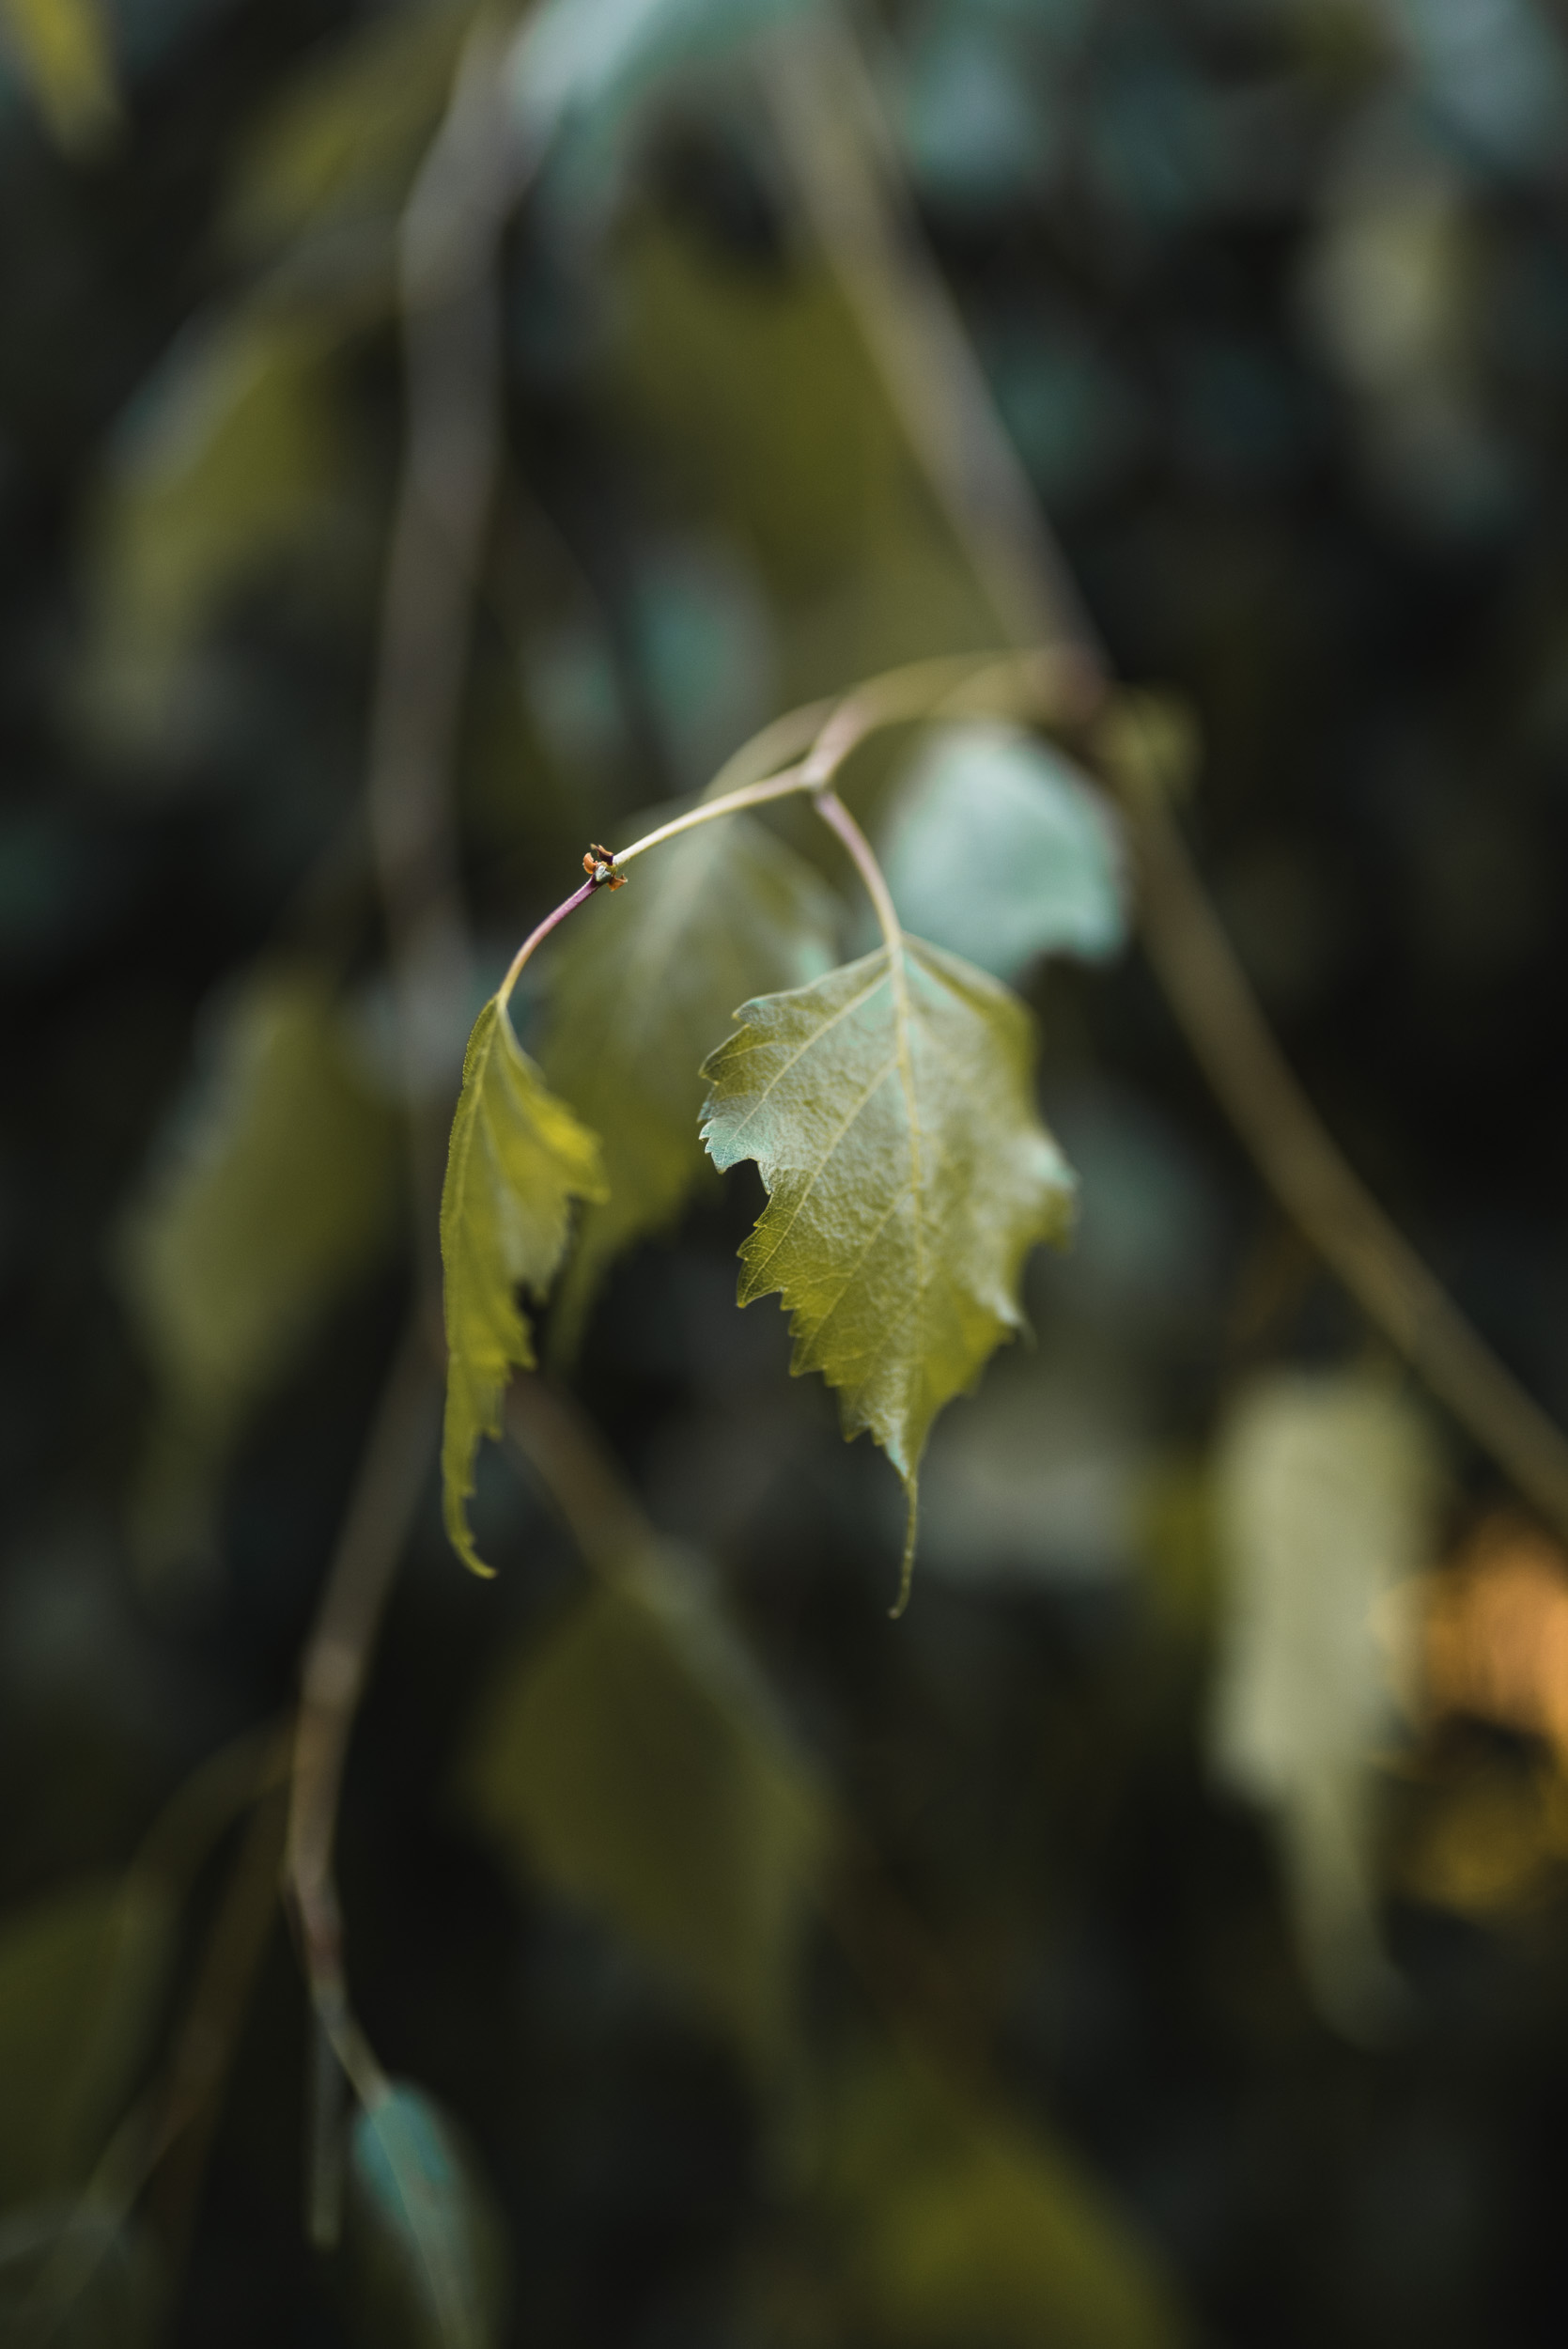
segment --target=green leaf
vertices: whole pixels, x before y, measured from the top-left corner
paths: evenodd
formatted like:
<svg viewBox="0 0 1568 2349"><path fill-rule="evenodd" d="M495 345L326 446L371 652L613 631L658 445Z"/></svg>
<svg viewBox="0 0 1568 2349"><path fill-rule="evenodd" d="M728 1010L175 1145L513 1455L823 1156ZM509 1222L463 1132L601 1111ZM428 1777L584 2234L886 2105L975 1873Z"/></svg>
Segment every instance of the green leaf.
<svg viewBox="0 0 1568 2349"><path fill-rule="evenodd" d="M306 960L272 960L254 971L215 1023L205 1079L125 1220L118 1246L119 1278L158 1383L160 1408L135 1512L142 1551L156 1562L202 1548L209 1539L212 1489L249 1412L284 1377L324 1315L385 1253L396 1233L401 1177L401 1139L395 1111L362 1077L330 975Z"/></svg>
<svg viewBox="0 0 1568 2349"><path fill-rule="evenodd" d="M379 13L336 40L311 46L305 64L241 145L225 208L226 240L253 259L322 230L334 235L336 267L344 266L345 231L382 228L390 233L447 102L458 54L474 15L466 0L435 0L435 4ZM391 250L371 243L367 250L383 262L386 299L392 297Z"/></svg>
<svg viewBox="0 0 1568 2349"><path fill-rule="evenodd" d="M453 1126L440 1215L448 1365L442 1462L445 1523L451 1540L464 1561L477 1572L488 1572L474 1548L466 1514L480 1440L500 1433L502 1397L512 1370L534 1365L532 1336L514 1292L520 1284L536 1299L546 1295L567 1245L572 1200L599 1201L606 1196L598 1142L547 1088L537 1068L519 1048L503 1006L494 999L479 1014L467 1047L461 1093Z"/></svg>
<svg viewBox="0 0 1568 2349"><path fill-rule="evenodd" d="M347 2243L355 2282L355 2312L365 2338L378 2349L490 2349L500 2338L507 2291L504 2228L478 2165L453 2119L423 2090L402 2081L355 2117L350 2147Z"/></svg>
<svg viewBox="0 0 1568 2349"><path fill-rule="evenodd" d="M92 605L81 693L87 729L117 754L127 741L165 764L200 737L202 697L188 659L244 588L311 555L311 591L364 562L344 493L357 476L334 371L349 319L257 303L207 317L184 331L139 395L113 442L88 516Z"/></svg>
<svg viewBox="0 0 1568 2349"><path fill-rule="evenodd" d="M644 1559L622 1585L597 1591L548 1641L505 1664L484 1705L459 1776L464 1805L530 1880L540 1877L610 1921L674 1972L763 2067L776 2059L788 2035L799 1933L829 1837L824 1797L761 1686L696 1581L674 1558Z"/></svg>
<svg viewBox="0 0 1568 2349"><path fill-rule="evenodd" d="M705 1171L696 1122L703 1099L702 1060L722 1037L736 1003L753 990L799 985L831 967L838 906L814 871L759 823L742 816L693 828L653 852L629 874L630 885L568 933L555 966L543 1065L551 1084L602 1138L610 1195L584 1214L558 1307L563 1347L572 1347L594 1293L611 1260L638 1238L669 1227ZM654 828L670 811L655 809L638 820L638 830Z"/></svg>
<svg viewBox="0 0 1568 2349"><path fill-rule="evenodd" d="M1067 2152L913 2060L872 2057L848 2076L833 2124L824 2185L845 2255L849 2298L848 2338L895 2341L904 2349L942 2349L959 2341L993 2349L1036 2349L1040 2342L1072 2344L1074 2349L1171 2349L1184 2335L1171 2291L1150 2257Z"/></svg>
<svg viewBox="0 0 1568 2349"><path fill-rule="evenodd" d="M1237 1396L1219 1436L1217 1457L1217 1510L1225 1583L1210 1747L1218 1775L1269 1813L1281 1849L1287 1898L1307 1980L1324 2014L1350 2037L1376 2039L1397 2017L1404 1991L1383 1951L1375 1899L1376 1760L1395 1726L1394 1677L1414 1651L1413 1577L1431 1563L1440 1487L1430 1430L1412 1404L1390 1386L1361 1373L1262 1376Z"/></svg>
<svg viewBox="0 0 1568 2349"><path fill-rule="evenodd" d="M971 1386L994 1347L1021 1325L1016 1291L1024 1257L1036 1240L1063 1240L1070 1226L1074 1178L1033 1109L1033 1028L1022 1004L991 977L908 936L806 988L743 1004L740 1030L710 1058L702 1135L719 1167L756 1159L769 1204L742 1249L741 1304L778 1290L793 1317L795 1374L818 1369L838 1391L846 1438L869 1428L902 1477L909 1502L901 1606L914 1553L919 1464L932 1422L946 1402Z"/></svg>
<svg viewBox="0 0 1568 2349"><path fill-rule="evenodd" d="M1121 847L1115 817L1106 801L1061 754L1018 728L975 723L934 728L922 743L897 792L881 844L885 875L906 927L1008 981L1041 954L1066 953L1099 961L1121 951L1126 936Z"/></svg>
<svg viewBox="0 0 1568 2349"><path fill-rule="evenodd" d="M91 153L116 128L120 117L109 29L101 0L0 0L0 17L9 48L49 128L62 148L73 154Z"/></svg>
<svg viewBox="0 0 1568 2349"><path fill-rule="evenodd" d="M84 2183L129 2094L158 2019L172 1949L173 1919L168 1900L139 1875L87 1879L0 1919L0 2205L62 2191Z"/></svg>
<svg viewBox="0 0 1568 2349"><path fill-rule="evenodd" d="M166 2306L165 2278L152 2245L140 2231L116 2213L88 2203L50 2201L25 2204L0 2219L0 2337L9 2349L146 2349L159 2332Z"/></svg>

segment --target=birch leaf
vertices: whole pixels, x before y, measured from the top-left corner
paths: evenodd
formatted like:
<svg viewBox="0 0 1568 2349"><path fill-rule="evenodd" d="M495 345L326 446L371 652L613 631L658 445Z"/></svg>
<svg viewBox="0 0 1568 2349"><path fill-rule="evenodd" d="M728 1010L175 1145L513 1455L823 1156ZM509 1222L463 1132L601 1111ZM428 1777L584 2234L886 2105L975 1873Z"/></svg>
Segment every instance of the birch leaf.
<svg viewBox="0 0 1568 2349"><path fill-rule="evenodd" d="M901 782L886 830L882 863L900 917L916 932L1009 981L1041 954L1066 954L1101 961L1119 952L1126 940L1121 844L1112 808L1062 754L1017 727L980 722L930 729Z"/></svg>
<svg viewBox="0 0 1568 2349"><path fill-rule="evenodd" d="M909 1505L900 1606L913 1562L919 1463L933 1419L950 1399L971 1387L993 1348L1020 1326L1017 1276L1033 1242L1064 1238L1071 1221L1073 1176L1034 1111L1032 1027L1021 1003L987 974L908 935L809 987L747 1003L737 1016L745 1023L710 1059L703 1138L719 1167L755 1159L770 1198L742 1252L741 1304L778 1290L793 1318L795 1373L818 1369L838 1391L846 1438L869 1428L903 1478Z"/></svg>
<svg viewBox="0 0 1568 2349"><path fill-rule="evenodd" d="M517 1865L526 1884L541 1878L611 1921L680 1980L769 2077L789 2046L802 1922L831 1842L831 1818L821 1789L740 1648L689 1566L673 1552L641 1557L634 1576L597 1592L541 1645L532 1641L503 1667L480 1714L461 1768L460 1796L475 1822Z"/></svg>
<svg viewBox="0 0 1568 2349"><path fill-rule="evenodd" d="M558 1309L563 1345L572 1346L592 1297L611 1260L637 1239L667 1227L679 1213L705 1167L696 1122L703 1103L703 1058L722 1040L737 1002L758 990L797 986L829 969L834 956L835 900L809 865L755 821L740 817L697 827L660 848L597 920L577 925L560 951L543 1066L551 1084L602 1138L609 1196L585 1211ZM668 811L653 810L637 826L651 830Z"/></svg>
<svg viewBox="0 0 1568 2349"><path fill-rule="evenodd" d="M520 1050L500 1003L492 998L480 1014L470 1037L440 1210L448 1367L442 1456L446 1532L466 1564L488 1573L474 1548L466 1515L480 1439L499 1435L501 1402L511 1371L535 1363L531 1331L514 1293L520 1284L536 1299L547 1293L566 1248L572 1200L606 1197L598 1140L547 1088L535 1064Z"/></svg>
<svg viewBox="0 0 1568 2349"><path fill-rule="evenodd" d="M500 2336L506 2285L505 2231L485 2180L459 2130L431 2096L408 2082L395 2082L381 2100L359 2112L351 2135L349 2242L362 2332L379 2349L493 2349Z"/></svg>

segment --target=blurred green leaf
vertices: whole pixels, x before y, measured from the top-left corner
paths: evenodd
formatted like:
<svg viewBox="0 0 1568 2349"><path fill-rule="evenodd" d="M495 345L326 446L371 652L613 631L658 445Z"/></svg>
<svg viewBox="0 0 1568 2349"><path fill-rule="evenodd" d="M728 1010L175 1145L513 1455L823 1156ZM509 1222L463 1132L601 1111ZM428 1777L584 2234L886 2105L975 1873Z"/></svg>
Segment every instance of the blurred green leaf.
<svg viewBox="0 0 1568 2349"><path fill-rule="evenodd" d="M359 2110L350 2139L348 2244L358 2326L374 2349L490 2349L500 2337L506 2292L504 2226L473 2154L454 2121L426 2091L400 2081L377 2104Z"/></svg>
<svg viewBox="0 0 1568 2349"><path fill-rule="evenodd" d="M472 1569L487 1573L474 1548L465 1515L480 1440L499 1434L502 1398L511 1372L535 1362L531 1332L514 1294L520 1283L536 1299L547 1294L567 1244L572 1201L606 1198L598 1140L548 1090L537 1069L518 1046L505 1008L493 999L475 1021L465 1057L462 1089L453 1126L440 1215L448 1364L442 1461L445 1524L455 1548Z"/></svg>
<svg viewBox="0 0 1568 2349"><path fill-rule="evenodd" d="M1019 729L993 723L971 723L933 729L923 740L897 789L883 832L883 869L907 928L1007 981L1041 954L1068 953L1097 961L1117 954L1126 942L1121 846L1115 817L1103 798L1057 752Z"/></svg>
<svg viewBox="0 0 1568 2349"><path fill-rule="evenodd" d="M155 1562L206 1541L212 1487L249 1410L277 1383L336 1298L372 1268L395 1237L401 1174L396 1113L360 1076L331 977L311 961L276 958L256 967L217 1022L206 1081L125 1221L118 1252L121 1282L157 1379L161 1407L138 1505L139 1539Z"/></svg>
<svg viewBox="0 0 1568 2349"><path fill-rule="evenodd" d="M868 2060L849 2079L834 2120L824 2183L828 2203L838 2218L855 2337L901 2344L899 2349L1036 2349L1044 2341L1072 2349L1167 2349L1184 2337L1173 2301L1154 2263L1068 2153L1001 2111L967 2095L911 2058Z"/></svg>
<svg viewBox="0 0 1568 2349"><path fill-rule="evenodd" d="M837 903L811 868L761 825L743 816L694 828L653 852L594 921L579 923L563 944L551 982L551 1019L542 1061L551 1083L603 1138L609 1197L584 1213L558 1309L563 1346L572 1346L594 1293L612 1259L637 1239L671 1224L705 1171L697 1121L703 1099L702 1062L722 1036L737 1003L759 988L798 986L831 966ZM669 811L652 810L633 822L638 832L655 827Z"/></svg>
<svg viewBox="0 0 1568 2349"><path fill-rule="evenodd" d="M520 1654L504 1669L484 1705L460 1770L464 1804L525 1875L548 1882L606 1918L674 1970L762 2065L776 2058L789 2031L798 1936L830 1832L822 1797L759 1683L693 1578L673 1559L644 1558L623 1585L597 1591L542 1647Z"/></svg>
<svg viewBox="0 0 1568 2349"><path fill-rule="evenodd" d="M256 303L212 316L184 330L125 418L89 510L86 564L93 599L81 690L85 723L103 744L165 753L178 746L196 716L183 665L239 593L311 552L318 585L337 527L344 484L354 476L353 451L341 411L333 367L351 318Z"/></svg>
<svg viewBox="0 0 1568 2349"><path fill-rule="evenodd" d="M1375 1904L1374 1760L1393 1726L1394 1675L1415 1637L1407 1605L1411 1577L1430 1563L1439 1486L1430 1430L1411 1402L1367 1374L1278 1374L1256 1377L1234 1401L1217 1445L1217 1512L1226 1582L1210 1731L1214 1766L1226 1781L1269 1812L1281 1843L1293 1920L1307 1977L1325 2014L1352 2037L1376 2036L1397 2012L1401 1987L1382 1951Z"/></svg>
<svg viewBox="0 0 1568 2349"><path fill-rule="evenodd" d="M903 1479L908 1501L905 1587L915 1544L919 1465L932 1422L947 1401L970 1388L995 1346L1021 1325L1016 1291L1024 1258L1035 1241L1064 1238L1072 1214L1073 1177L1033 1108L1034 1027L1018 1000L986 974L908 936L806 987L743 1004L740 1028L704 1066L710 1082L702 1136L719 1167L755 1159L769 1203L742 1250L741 1304L779 1290L796 1336L792 1371L818 1370L838 1390L846 1436L869 1428Z"/></svg>
<svg viewBox="0 0 1568 2349"><path fill-rule="evenodd" d="M174 1921L169 1900L141 1875L84 1880L0 1918L0 2208L30 2197L61 2192L85 2182L122 2108L159 2018L172 1949Z"/></svg>
<svg viewBox="0 0 1568 2349"><path fill-rule="evenodd" d="M0 2219L0 2338L8 2349L145 2349L160 2334L166 2305L165 2281L152 2246L135 2227L116 2213L81 2202L27 2203Z"/></svg>
<svg viewBox="0 0 1568 2349"><path fill-rule="evenodd" d="M109 26L101 0L0 0L0 18L9 48L47 124L61 147L73 154L88 153L102 144L121 119Z"/></svg>
<svg viewBox="0 0 1568 2349"><path fill-rule="evenodd" d="M225 223L229 241L252 256L278 250L307 232L371 226L391 229L448 101L456 58L475 12L471 0L434 0L434 4L397 8L373 16L337 42L311 51L304 67L242 147L229 188Z"/></svg>

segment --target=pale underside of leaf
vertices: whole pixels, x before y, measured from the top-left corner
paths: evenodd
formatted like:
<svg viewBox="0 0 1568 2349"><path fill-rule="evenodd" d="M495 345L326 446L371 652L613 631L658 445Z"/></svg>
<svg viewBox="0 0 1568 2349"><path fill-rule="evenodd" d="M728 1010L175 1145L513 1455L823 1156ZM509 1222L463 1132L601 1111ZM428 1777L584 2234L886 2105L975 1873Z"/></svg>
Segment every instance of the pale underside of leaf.
<svg viewBox="0 0 1568 2349"><path fill-rule="evenodd" d="M798 986L829 969L833 958L836 901L811 868L757 822L739 816L700 826L662 846L598 915L567 934L552 980L551 1023L541 1062L549 1083L601 1138L609 1197L585 1210L556 1308L551 1341L571 1351L591 1299L611 1261L637 1239L669 1227L705 1172L697 1122L703 1100L702 1062L725 1033L736 1003L753 991ZM644 820L650 829L667 811L655 810Z"/></svg>
<svg viewBox="0 0 1568 2349"><path fill-rule="evenodd" d="M990 1352L1021 1324L1016 1290L1024 1257L1036 1241L1063 1239L1071 1222L1073 1176L1033 1107L1033 1032L1023 1004L986 973L908 936L808 987L744 1004L739 1031L710 1058L703 1138L719 1167L753 1158L768 1192L768 1206L742 1249L741 1303L778 1291L793 1318L795 1373L818 1369L838 1391L846 1437L869 1428L902 1476L909 1501L905 1580L914 1547L918 1467L932 1421L948 1400L971 1387Z"/></svg>
<svg viewBox="0 0 1568 2349"><path fill-rule="evenodd" d="M474 1487L474 1463L480 1440L499 1434L502 1397L511 1373L535 1362L531 1333L516 1293L521 1286L536 1299L545 1296L566 1249L573 1200L598 1200L606 1196L598 1141L547 1088L538 1071L517 1044L504 1010L493 999L479 1015L467 1048L461 1095L454 1122L441 1214L448 1367L442 1461L445 1522L450 1538L469 1566L484 1573L467 1524L466 1503Z"/></svg>

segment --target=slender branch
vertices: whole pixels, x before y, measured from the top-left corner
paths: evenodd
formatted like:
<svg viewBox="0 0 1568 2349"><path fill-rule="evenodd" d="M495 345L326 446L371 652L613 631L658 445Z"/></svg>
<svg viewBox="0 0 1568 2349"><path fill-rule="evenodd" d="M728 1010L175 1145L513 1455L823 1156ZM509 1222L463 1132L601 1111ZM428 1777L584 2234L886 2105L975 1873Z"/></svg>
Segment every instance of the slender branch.
<svg viewBox="0 0 1568 2349"><path fill-rule="evenodd" d="M1346 1162L1283 1059L1200 880L1172 815L1158 802L1141 805L1135 814L1144 944L1195 1055L1262 1174L1288 1213L1362 1308L1528 1498L1562 1532L1568 1534L1568 1440L1487 1346Z"/></svg>
<svg viewBox="0 0 1568 2349"><path fill-rule="evenodd" d="M869 74L843 23L820 18L784 39L768 86L805 209L855 311L892 402L1005 630L1018 642L1050 644L1075 682L1079 719L1110 692L1110 661L1015 453L948 291L920 235ZM1142 796L1129 807L1143 876L1141 919L1145 948L1193 1050L1266 1183L1357 1301L1533 1503L1568 1533L1568 1439L1493 1354L1351 1169L1284 1062L1168 810Z"/></svg>
<svg viewBox="0 0 1568 2349"><path fill-rule="evenodd" d="M612 856L541 921L518 950L498 990L498 1002L505 1009L522 970L543 940L633 859L702 824L792 795L822 792L860 743L878 728L938 713L962 696L965 710L1022 701L1053 716L1071 713L1073 677L1045 654L988 652L943 657L907 665L868 680L842 699L803 706L772 722L735 753L698 803ZM805 754L780 771L756 774L784 755ZM737 774L748 779L719 788Z"/></svg>
<svg viewBox="0 0 1568 2349"><path fill-rule="evenodd" d="M452 1064L473 990L449 783L467 667L471 620L501 448L499 245L517 187L502 71L505 52L499 29L482 15L461 56L451 100L407 202L398 237L407 412L405 444L389 551L372 713L367 809L396 994L420 1243L419 1268L428 1301L440 1292L435 1237Z"/></svg>
<svg viewBox="0 0 1568 2349"><path fill-rule="evenodd" d="M577 909L590 898L601 884L596 873L577 888L536 926L517 951L497 992L497 1003L505 1011L521 971L544 939Z"/></svg>
<svg viewBox="0 0 1568 2349"><path fill-rule="evenodd" d="M941 277L925 256L874 86L853 36L832 12L816 11L792 23L775 41L763 84L805 214L850 304L896 415L1004 633L1022 644L1050 646L1077 660L1091 677L1104 670L1096 638L1071 577L1042 521L1031 486L1009 439L990 421L990 397L963 322Z"/></svg>
<svg viewBox="0 0 1568 2349"><path fill-rule="evenodd" d="M422 1313L410 1320L386 1381L304 1655L294 1745L284 1874L318 2022L318 2084L331 2082L326 2100L339 2092L328 2048L365 2102L375 2103L384 2092L384 2078L352 2015L343 1966L342 1920L334 1867L336 1819L348 1744L387 1595L433 1456L439 1412L438 1383ZM336 2232L335 2128L318 2092L310 2193L312 2239L329 2245Z"/></svg>
<svg viewBox="0 0 1568 2349"><path fill-rule="evenodd" d="M814 793L813 805L846 848L872 900L886 946L898 968L894 982L897 987L902 975L902 927L883 873L863 832L833 789L826 788Z"/></svg>

